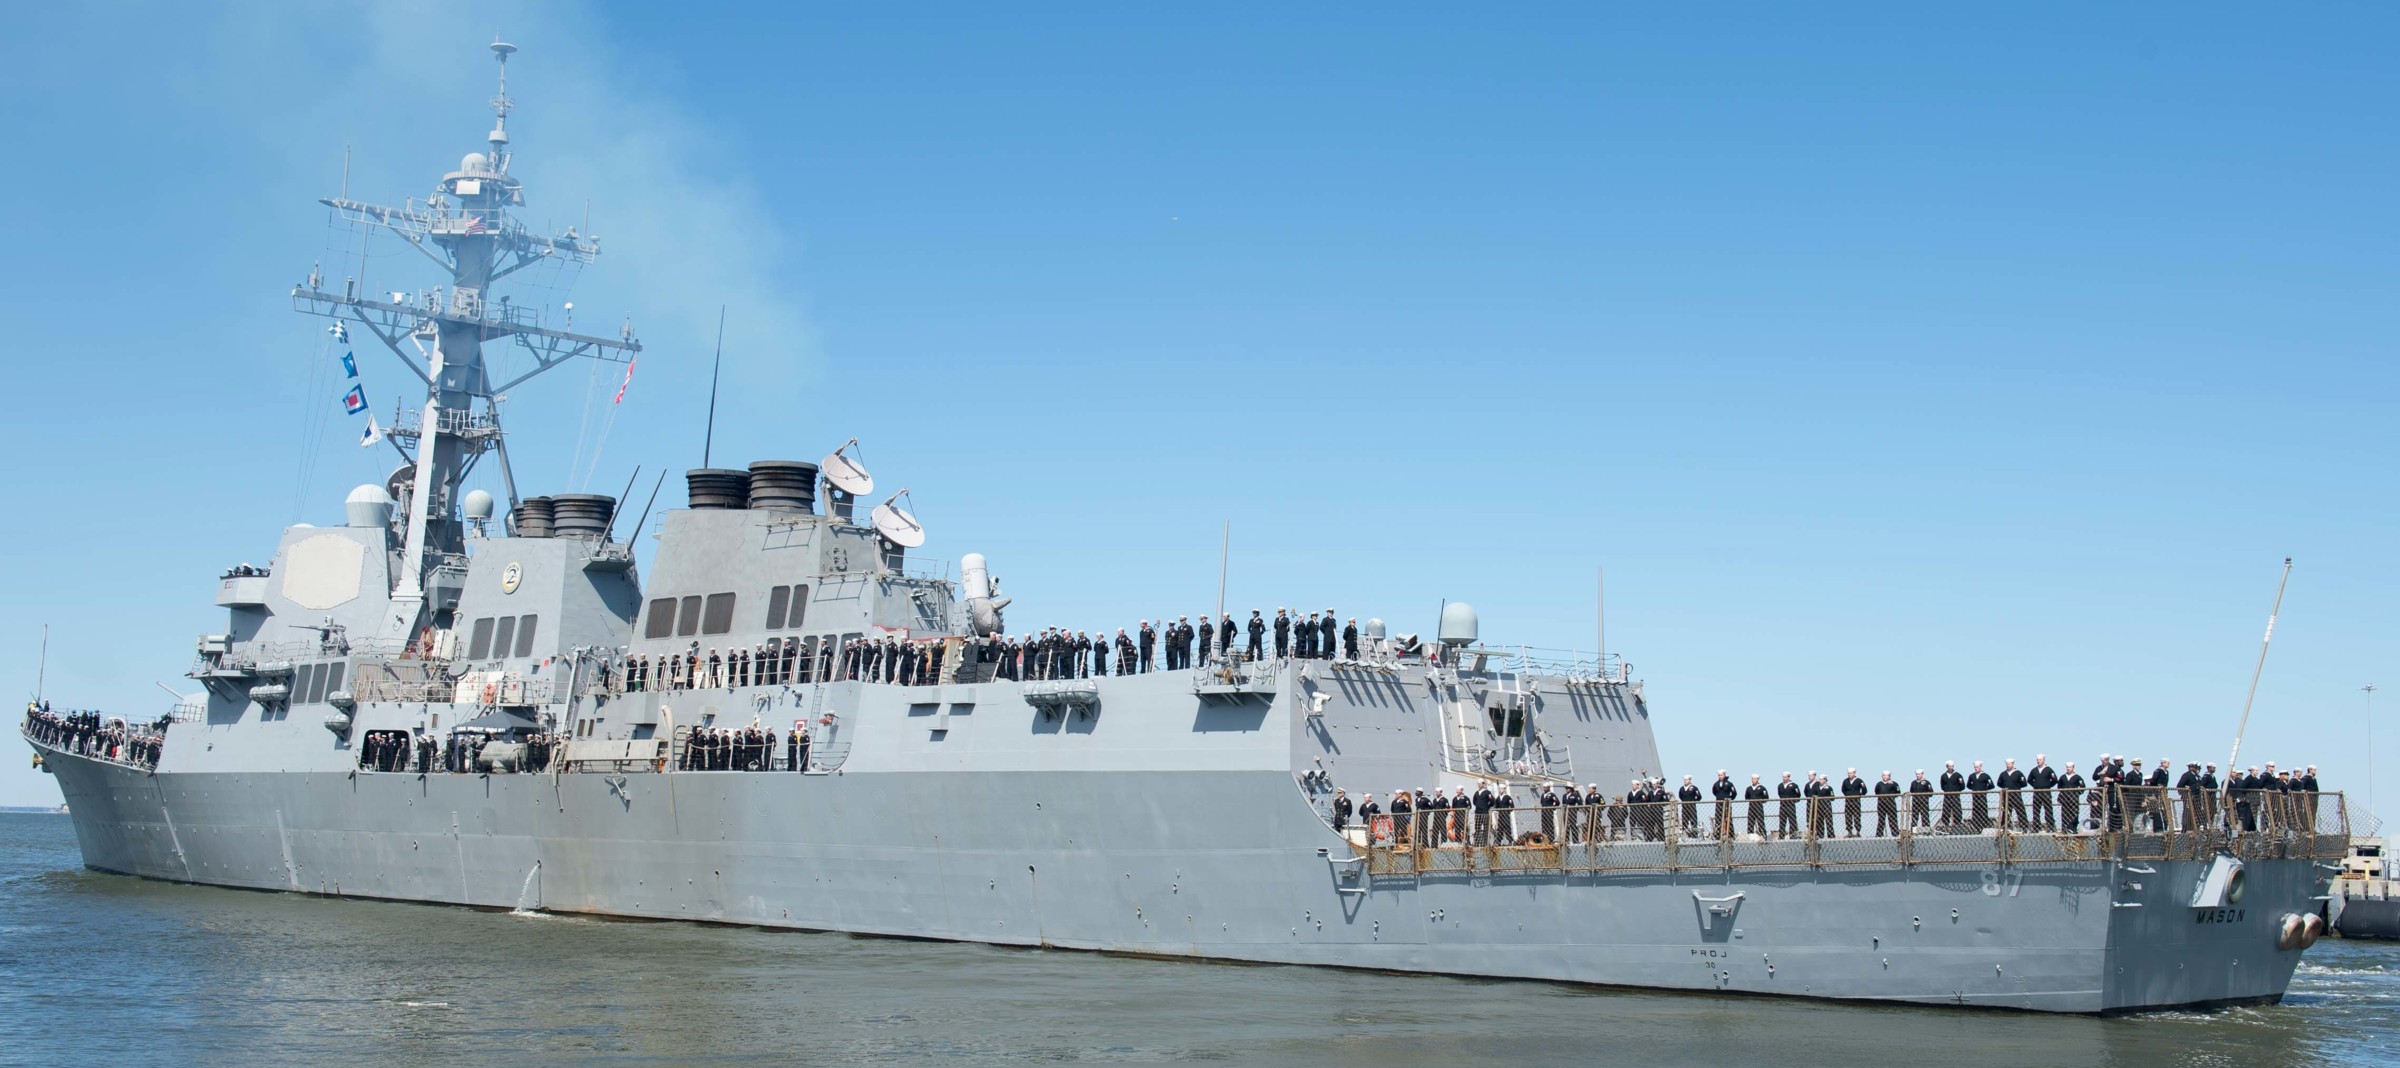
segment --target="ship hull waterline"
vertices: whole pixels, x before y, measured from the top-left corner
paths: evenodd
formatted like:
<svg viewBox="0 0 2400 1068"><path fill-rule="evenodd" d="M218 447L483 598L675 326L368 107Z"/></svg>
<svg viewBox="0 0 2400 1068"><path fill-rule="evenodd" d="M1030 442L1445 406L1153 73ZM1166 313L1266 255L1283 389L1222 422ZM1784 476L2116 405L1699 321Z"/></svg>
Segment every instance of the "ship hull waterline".
<svg viewBox="0 0 2400 1068"><path fill-rule="evenodd" d="M2301 954L2275 948L2275 918L2314 905L2308 860L2250 861L2248 905L2235 911L2177 908L2164 891L2198 880L2199 861L2149 861L2137 891L2116 863L1907 869L1375 877L1347 894L1339 860L1350 852L1277 773L812 774L728 772L650 774L158 773L42 748L66 795L87 868L168 881L324 895L1189 958L1562 982L1596 986L2095 1013L2277 1002Z"/></svg>

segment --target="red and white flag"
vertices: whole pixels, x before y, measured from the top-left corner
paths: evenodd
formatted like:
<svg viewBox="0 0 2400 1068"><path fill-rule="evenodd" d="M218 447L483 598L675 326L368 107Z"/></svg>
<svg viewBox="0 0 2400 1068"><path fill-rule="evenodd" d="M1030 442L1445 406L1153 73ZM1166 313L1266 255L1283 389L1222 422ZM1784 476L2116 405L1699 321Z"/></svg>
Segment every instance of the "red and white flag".
<svg viewBox="0 0 2400 1068"><path fill-rule="evenodd" d="M621 404L624 399L627 387L629 387L638 360L629 359L627 370L613 401L614 404Z"/></svg>

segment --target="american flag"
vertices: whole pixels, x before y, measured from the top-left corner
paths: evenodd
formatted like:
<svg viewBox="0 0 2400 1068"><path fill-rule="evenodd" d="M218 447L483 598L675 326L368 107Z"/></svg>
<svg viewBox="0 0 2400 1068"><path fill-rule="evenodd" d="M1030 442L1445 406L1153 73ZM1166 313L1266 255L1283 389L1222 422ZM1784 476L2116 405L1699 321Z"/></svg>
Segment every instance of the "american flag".
<svg viewBox="0 0 2400 1068"><path fill-rule="evenodd" d="M480 215L470 216L470 218L464 232L468 235L474 235L486 233L490 229L484 217Z"/></svg>

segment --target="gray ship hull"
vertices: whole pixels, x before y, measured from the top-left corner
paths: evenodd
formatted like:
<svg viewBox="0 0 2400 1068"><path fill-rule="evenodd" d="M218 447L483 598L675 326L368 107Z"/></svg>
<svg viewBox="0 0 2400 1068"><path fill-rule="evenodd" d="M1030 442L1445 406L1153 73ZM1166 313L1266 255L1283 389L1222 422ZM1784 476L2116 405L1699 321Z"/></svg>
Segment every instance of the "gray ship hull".
<svg viewBox="0 0 2400 1068"><path fill-rule="evenodd" d="M2093 1013L2278 1000L2301 954L2277 949L2274 916L2310 909L2317 879L2308 860L2253 860L2243 915L2196 918L2185 903L2203 862L2079 863L2016 866L1428 876L1352 875L1351 843L1332 832L1283 771L543 774L157 773L44 749L67 799L89 867L157 879L280 891L1174 956L1679 989Z"/></svg>

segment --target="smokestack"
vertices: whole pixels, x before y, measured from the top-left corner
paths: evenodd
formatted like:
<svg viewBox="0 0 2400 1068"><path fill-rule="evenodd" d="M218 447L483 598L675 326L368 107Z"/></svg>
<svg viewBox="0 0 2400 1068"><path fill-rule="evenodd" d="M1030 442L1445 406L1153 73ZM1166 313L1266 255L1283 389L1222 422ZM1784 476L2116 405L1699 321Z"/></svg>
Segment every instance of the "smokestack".
<svg viewBox="0 0 2400 1068"><path fill-rule="evenodd" d="M513 536L525 538L546 538L552 536L554 514L552 498L546 497L532 497L520 500L513 514Z"/></svg>
<svg viewBox="0 0 2400 1068"><path fill-rule="evenodd" d="M750 475L742 470L703 468L687 470L687 483L689 507L693 509L744 509L749 503Z"/></svg>
<svg viewBox="0 0 2400 1068"><path fill-rule="evenodd" d="M814 514L815 487L819 472L816 464L801 461L767 460L749 464L749 508L783 513Z"/></svg>
<svg viewBox="0 0 2400 1068"><path fill-rule="evenodd" d="M551 528L553 536L597 539L604 536L614 515L616 500L611 496L590 494L559 494L551 498L552 521Z"/></svg>

